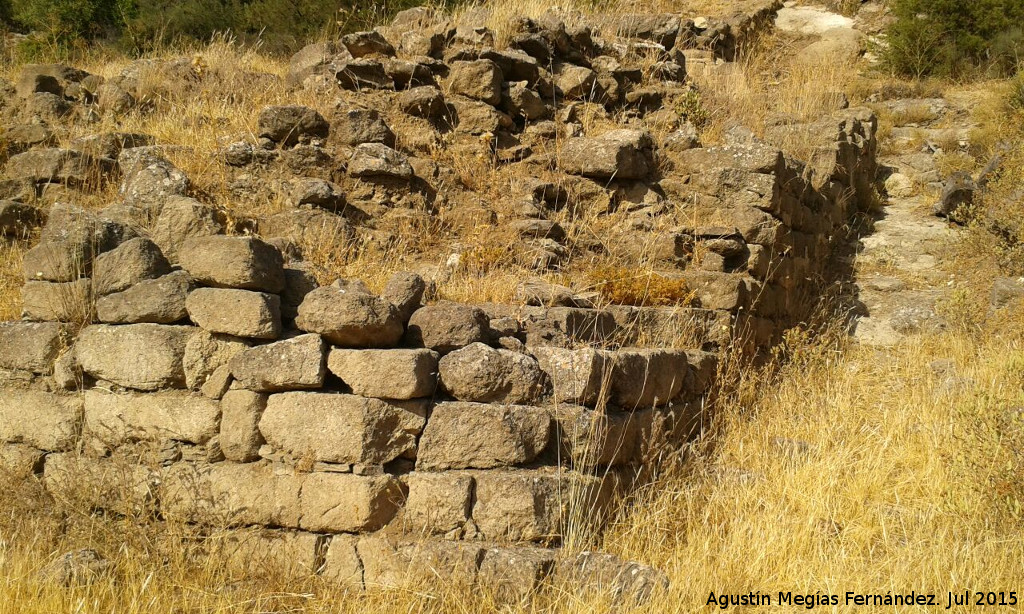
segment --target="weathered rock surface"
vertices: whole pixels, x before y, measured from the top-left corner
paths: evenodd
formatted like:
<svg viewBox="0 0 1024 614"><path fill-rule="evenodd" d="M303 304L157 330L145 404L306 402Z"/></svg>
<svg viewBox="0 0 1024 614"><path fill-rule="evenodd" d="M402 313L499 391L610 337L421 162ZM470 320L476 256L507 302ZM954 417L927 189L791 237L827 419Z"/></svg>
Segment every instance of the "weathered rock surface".
<svg viewBox="0 0 1024 614"><path fill-rule="evenodd" d="M476 342L486 341L489 328L487 315L477 307L452 303L441 303L420 308L414 312L408 323L407 339L410 345L428 348L444 354Z"/></svg>
<svg viewBox="0 0 1024 614"><path fill-rule="evenodd" d="M59 451L71 449L76 443L81 429L83 407L82 400L76 396L60 396L48 392L6 389L0 395L0 442L9 443L25 443L44 451Z"/></svg>
<svg viewBox="0 0 1024 614"><path fill-rule="evenodd" d="M200 327L210 332L257 339L276 339L282 334L282 324L280 308L280 298L276 295L246 290L214 288L199 288L188 295L186 305L190 319Z"/></svg>
<svg viewBox="0 0 1024 614"><path fill-rule="evenodd" d="M171 324L188 318L186 299L192 287L192 281L188 274L183 271L176 271L162 277L142 281L124 290L99 297L96 301L96 314L99 321L104 323L121 324L148 323Z"/></svg>
<svg viewBox="0 0 1024 614"><path fill-rule="evenodd" d="M552 384L552 395L555 402L577 403L592 406L598 402L602 391L610 388L610 363L606 352L589 348L583 348L576 350L550 346L538 346L529 348L542 370L546 373Z"/></svg>
<svg viewBox="0 0 1024 614"><path fill-rule="evenodd" d="M612 369L612 402L624 409L630 410L666 404L681 392L688 377L689 364L686 352L681 350L646 349L648 350L620 350L614 354Z"/></svg>
<svg viewBox="0 0 1024 614"><path fill-rule="evenodd" d="M261 462L241 464L223 463L203 466L175 465L166 474L161 491L162 510L170 517L199 522L215 519L235 525L258 525L288 527L320 532L350 532L373 531L382 527L393 518L399 507L402 494L397 480L390 476L358 476L349 474L323 473L300 474L275 472L270 464Z"/></svg>
<svg viewBox="0 0 1024 614"><path fill-rule="evenodd" d="M633 130L618 129L596 137L580 137L569 139L561 151L559 162L563 170L568 173L603 179L643 179L653 168L651 153L653 144L650 136L646 133Z"/></svg>
<svg viewBox="0 0 1024 614"><path fill-rule="evenodd" d="M186 241L181 250L180 261L184 269L200 284L220 288L234 288L279 294L285 287L284 262L280 252L266 242L250 237L213 236L197 238Z"/></svg>
<svg viewBox="0 0 1024 614"><path fill-rule="evenodd" d="M335 286L319 288L308 293L299 308L295 323L300 330L320 334L329 342L336 346L356 348L367 347L390 347L396 345L403 333L403 327L397 309L390 302L358 289Z"/></svg>
<svg viewBox="0 0 1024 614"><path fill-rule="evenodd" d="M437 380L438 353L425 349L354 350L335 349L330 352L327 363L329 370L350 387L353 393L362 396L389 399L411 399L431 396L435 391Z"/></svg>
<svg viewBox="0 0 1024 614"><path fill-rule="evenodd" d="M26 282L22 289L22 312L25 319L39 321L77 322L87 322L92 319L94 308L92 301L92 285L90 279L81 279L73 282L57 283L34 281Z"/></svg>
<svg viewBox="0 0 1024 614"><path fill-rule="evenodd" d="M229 363L231 373L241 387L257 392L277 392L289 390L315 389L323 386L326 370L325 362L327 346L318 334L306 334L288 339L244 350L235 355Z"/></svg>
<svg viewBox="0 0 1024 614"><path fill-rule="evenodd" d="M545 391L546 377L535 359L531 356L503 349L493 349L482 343L474 343L448 354L441 359L438 366L441 385L457 400L485 403L529 404L538 401Z"/></svg>
<svg viewBox="0 0 1024 614"><path fill-rule="evenodd" d="M24 370L40 374L47 374L53 371L53 364L64 345L70 341L67 329L62 324L52 322L40 323L16 322L0 322L0 368Z"/></svg>
<svg viewBox="0 0 1024 614"><path fill-rule="evenodd" d="M245 390L229 390L223 396L220 403L221 417L219 443L224 456L229 460L237 462L251 462L259 459L259 448L265 442L258 426L267 402L267 395Z"/></svg>
<svg viewBox="0 0 1024 614"><path fill-rule="evenodd" d="M202 396L182 391L171 391L147 394L131 393L118 394L92 388L84 393L86 433L111 446L117 446L127 442L153 440L171 440L203 445L218 433L220 410L219 403Z"/></svg>
<svg viewBox="0 0 1024 614"><path fill-rule="evenodd" d="M329 125L317 111L308 107L293 105L291 106L272 106L264 108L260 113L258 120L258 135L269 139L284 146L290 146L311 138L327 138L329 130Z"/></svg>
<svg viewBox="0 0 1024 614"><path fill-rule="evenodd" d="M187 387L194 390L199 389L214 372L222 367L227 367L232 357L252 345L251 341L226 335L215 334L199 329L189 339L185 349L184 358L184 368Z"/></svg>
<svg viewBox="0 0 1024 614"><path fill-rule="evenodd" d="M154 279L171 273L171 267L157 245L148 239L140 237L127 241L116 248L97 257L93 265L93 278L94 292L99 296L123 291L144 280Z"/></svg>
<svg viewBox="0 0 1024 614"><path fill-rule="evenodd" d="M402 519L406 529L415 533L444 534L460 529L471 517L473 481L472 475L458 473L437 473L417 471L403 477L409 492Z"/></svg>
<svg viewBox="0 0 1024 614"><path fill-rule="evenodd" d="M460 402L446 402L435 406L422 436L417 456L417 468L421 470L435 470L469 468L488 468L508 466L529 462L538 456L549 444L552 419L546 410L534 407L513 405L494 405Z"/></svg>
<svg viewBox="0 0 1024 614"><path fill-rule="evenodd" d="M182 388L186 385L183 361L186 343L196 329L188 326L169 326L154 324L133 324L121 326L101 325L88 326L82 331L76 344L76 354L84 372L97 379L109 381L128 388L150 391L162 388Z"/></svg>
<svg viewBox="0 0 1024 614"><path fill-rule="evenodd" d="M270 396L259 425L263 435L269 444L298 458L310 458L324 462L381 464L388 462L415 448L417 435L422 431L425 420L425 404L417 402L397 403L349 395L313 392L286 392Z"/></svg>

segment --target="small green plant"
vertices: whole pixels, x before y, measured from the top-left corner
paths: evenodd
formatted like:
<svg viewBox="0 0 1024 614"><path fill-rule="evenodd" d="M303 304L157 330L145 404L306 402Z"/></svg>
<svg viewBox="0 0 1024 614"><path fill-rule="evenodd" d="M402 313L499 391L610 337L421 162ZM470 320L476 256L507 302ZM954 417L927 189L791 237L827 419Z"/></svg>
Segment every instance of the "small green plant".
<svg viewBox="0 0 1024 614"><path fill-rule="evenodd" d="M699 93L695 90L689 90L677 104L676 110L680 117L692 123L698 130L702 130L707 127L711 120L711 114L705 106Z"/></svg>

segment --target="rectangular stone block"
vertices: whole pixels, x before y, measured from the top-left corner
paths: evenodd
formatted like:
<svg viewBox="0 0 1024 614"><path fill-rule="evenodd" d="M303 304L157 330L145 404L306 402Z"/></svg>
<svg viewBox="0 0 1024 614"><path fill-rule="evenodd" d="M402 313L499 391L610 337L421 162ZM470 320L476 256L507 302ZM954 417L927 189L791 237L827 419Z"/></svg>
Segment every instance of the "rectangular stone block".
<svg viewBox="0 0 1024 614"><path fill-rule="evenodd" d="M186 298L191 289L191 281L186 272L177 271L155 279L143 280L121 291L108 294L97 299L96 304L96 314L99 321L107 323L118 324L149 323L168 324L185 320L188 316L186 305Z"/></svg>
<svg viewBox="0 0 1024 614"><path fill-rule="evenodd" d="M611 401L621 409L629 411L663 405L678 396L689 377L689 369L688 358L685 350L650 349L625 349L615 352L612 361L612 390Z"/></svg>
<svg viewBox="0 0 1024 614"><path fill-rule="evenodd" d="M42 470L44 455L42 451L28 444L14 443L0 443L0 474L17 477L28 476Z"/></svg>
<svg viewBox="0 0 1024 614"><path fill-rule="evenodd" d="M249 575L254 574L266 577L303 578L319 573L321 565L320 560L327 547L329 537L312 533L298 531L251 528L229 532L210 554L219 558L230 568Z"/></svg>
<svg viewBox="0 0 1024 614"><path fill-rule="evenodd" d="M616 465L628 463L636 459L640 450L640 431L643 420L634 413L618 412L608 413L591 410L580 406L560 405L554 409L561 460L568 459L577 467L586 467Z"/></svg>
<svg viewBox="0 0 1024 614"><path fill-rule="evenodd" d="M191 320L205 330L239 337L261 339L276 339L281 336L282 328L280 297L272 294L234 289L200 288L190 293L186 300L186 309Z"/></svg>
<svg viewBox="0 0 1024 614"><path fill-rule="evenodd" d="M245 390L228 390L221 399L220 447L226 459L237 462L250 462L258 459L260 446L265 442L258 428L259 422L266 407L268 395Z"/></svg>
<svg viewBox="0 0 1024 614"><path fill-rule="evenodd" d="M410 399L431 396L436 389L439 353L426 349L362 350L332 349L328 359L328 368L351 388L353 393L361 396L390 399Z"/></svg>
<svg viewBox="0 0 1024 614"><path fill-rule="evenodd" d="M52 241L41 243L25 252L23 259L23 269L26 281L71 282L89 275L91 269L93 248L89 244L79 241Z"/></svg>
<svg viewBox="0 0 1024 614"><path fill-rule="evenodd" d="M383 464L416 449L416 439L425 424L426 402L390 402L344 394L308 392L286 392L270 396L259 425L260 431L269 444L296 457L335 463Z"/></svg>
<svg viewBox="0 0 1024 614"><path fill-rule="evenodd" d="M608 365L606 352L589 348L585 348L574 350L551 346L538 346L529 348L542 369L548 376L552 384L552 395L555 402L575 403L592 406L598 402L602 388L610 382L610 371Z"/></svg>
<svg viewBox="0 0 1024 614"><path fill-rule="evenodd" d="M14 321L16 322L0 322L0 368L30 371L39 374L48 374L52 372L54 362L67 341L68 330L61 324L49 322L43 323Z"/></svg>
<svg viewBox="0 0 1024 614"><path fill-rule="evenodd" d="M531 406L486 404L463 402L444 402L434 407L423 433L417 455L417 469L429 471L470 468L489 468L515 465L532 461L548 446L551 428L551 418L547 410Z"/></svg>
<svg viewBox="0 0 1024 614"><path fill-rule="evenodd" d="M127 388L149 391L165 388L182 388L186 385L183 361L186 345L190 337L197 329L186 326L171 326L155 324L132 324L123 326L103 325L87 326L82 332L76 345L78 360L84 372L96 379L109 381Z"/></svg>
<svg viewBox="0 0 1024 614"><path fill-rule="evenodd" d="M403 477L408 489L408 499L404 508L402 518L404 527L408 532L430 534L444 534L461 529L470 518L472 500L473 482L472 476L457 472L430 473L426 472L413 472Z"/></svg>
<svg viewBox="0 0 1024 614"><path fill-rule="evenodd" d="M236 288L274 293L280 293L285 287L284 263L281 253L273 246L259 239L247 237L208 236L187 239L180 250L179 259L183 267L201 284L223 288Z"/></svg>
<svg viewBox="0 0 1024 614"><path fill-rule="evenodd" d="M83 407L82 400L76 396L61 396L46 392L11 389L6 389L0 395L0 442L15 443L24 443L45 451L61 451L70 449L76 444L81 430Z"/></svg>
<svg viewBox="0 0 1024 614"><path fill-rule="evenodd" d="M326 370L326 356L327 346L318 334L306 334L284 340L243 350L234 356L229 363L232 374L240 386L256 392L278 392L290 390L315 389L323 386Z"/></svg>
<svg viewBox="0 0 1024 614"><path fill-rule="evenodd" d="M360 536L357 545L357 552L362 562L364 583L367 590L404 588L409 589L443 586L469 586L475 582L480 560L483 555L483 548L477 544L462 542L431 540L399 542L383 535Z"/></svg>
<svg viewBox="0 0 1024 614"><path fill-rule="evenodd" d="M364 590L363 577L363 566L357 551L358 536L341 534L332 536L328 545L321 575L327 582L358 591Z"/></svg>
<svg viewBox="0 0 1024 614"><path fill-rule="evenodd" d="M557 473L553 470L473 471L476 486L473 518L483 539L500 542L522 542L557 543L561 538L565 527L572 523L598 523L602 520L611 501L616 484L614 479L603 478L567 471Z"/></svg>
<svg viewBox="0 0 1024 614"><path fill-rule="evenodd" d="M22 287L22 312L25 319L37 321L88 322L92 320L93 308L90 279L82 279L64 283L54 283L38 281L29 281Z"/></svg>
<svg viewBox="0 0 1024 614"><path fill-rule="evenodd" d="M160 440L171 440L203 445L219 432L220 404L203 396L182 391L169 391L149 394L129 393L117 394L98 389L92 389L85 392L85 426L87 434L110 446L117 446L130 441Z"/></svg>
<svg viewBox="0 0 1024 614"><path fill-rule="evenodd" d="M486 590L493 593L500 599L520 600L528 597L540 589L543 583L551 574L555 568L556 550L544 548L517 547L488 548L484 553L478 573L478 584Z"/></svg>
<svg viewBox="0 0 1024 614"><path fill-rule="evenodd" d="M365 532L378 530L391 521L397 512L404 496L399 482L390 475L369 476L329 473L300 474L262 462L244 464L222 463L211 465L176 464L166 468L161 493L162 509L165 515L190 522L218 525L261 525L300 529L317 532Z"/></svg>

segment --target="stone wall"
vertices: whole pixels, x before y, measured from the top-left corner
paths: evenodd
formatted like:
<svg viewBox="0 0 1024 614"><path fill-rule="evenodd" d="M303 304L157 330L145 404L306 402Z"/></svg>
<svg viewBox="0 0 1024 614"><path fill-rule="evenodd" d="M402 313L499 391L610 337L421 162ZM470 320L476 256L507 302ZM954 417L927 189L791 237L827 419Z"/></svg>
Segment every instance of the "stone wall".
<svg viewBox="0 0 1024 614"><path fill-rule="evenodd" d="M863 109L844 109L809 126L780 119L766 137L796 136L818 144L805 164L741 130L720 146L701 148L692 125L682 125L659 142L637 125L588 135L575 115L596 108L671 119L675 103L692 90L686 67L727 60L766 24L780 3L764 2L734 20L696 22L669 15L622 17L613 40L548 19L522 21L507 50L496 51L488 29L453 25L422 9L401 14L393 26L311 46L293 57L288 81L296 87L339 90L366 103L329 119L300 105L269 107L260 116L260 141L230 143L217 158L245 195L277 190L287 210L253 220L198 199L187 178L146 135L104 134L62 150L39 138L6 161L0 219L4 235L26 234L41 225L39 243L24 255L23 320L0 323L0 467L41 477L49 493L109 511L238 529L220 553L285 572L313 572L352 587L399 585L432 574L522 593L554 573L644 595L665 582L649 567L590 552L566 557L557 549L566 539L598 531L620 499L708 421L705 409L723 350L740 345L755 355L808 315L828 278L829 255L851 215L869 205L875 171L875 118ZM654 269L693 288L693 301L674 307L595 306L589 298L547 283L523 283L514 304L465 304L425 301L431 281L414 272L396 274L379 294L350 278L320 288L300 249L311 232L341 245L379 231L375 223L395 211L477 220L481 206L464 204L468 190L444 183L447 171L422 155L414 138L394 138L402 122L487 144L496 161L525 165L512 207L483 213L493 224L516 232L542 269L565 265L577 250L552 216L570 204L622 218L617 229L602 240L624 251L654 246ZM117 114L139 103L130 72L106 83L66 67L27 68L17 93L37 106L47 103ZM108 181L120 181L119 201L99 212L66 203ZM660 54L653 87L632 64L639 49ZM270 169L294 175L281 190L260 178ZM162 67L171 77L189 69L170 62ZM44 209L47 193L60 201Z"/></svg>

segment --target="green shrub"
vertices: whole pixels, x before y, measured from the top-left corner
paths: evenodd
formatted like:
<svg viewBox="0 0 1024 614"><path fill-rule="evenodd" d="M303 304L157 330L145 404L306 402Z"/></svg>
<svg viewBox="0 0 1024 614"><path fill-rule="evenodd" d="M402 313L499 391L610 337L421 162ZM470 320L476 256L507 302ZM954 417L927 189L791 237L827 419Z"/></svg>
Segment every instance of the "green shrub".
<svg viewBox="0 0 1024 614"><path fill-rule="evenodd" d="M884 57L892 70L900 75L920 78L931 75L957 77L967 76L979 70L991 70L1004 74L1014 71L1024 50L1024 35L1019 24L1024 23L1024 0L892 0L891 7L895 19L888 31L888 49Z"/></svg>
<svg viewBox="0 0 1024 614"><path fill-rule="evenodd" d="M207 41L216 33L228 33L245 42L260 41L266 50L282 52L293 51L310 39L342 32L368 29L390 18L399 11L422 4L424 0L397 0L382 2L371 0L0 0L0 21L7 19L22 30L34 32L44 46L73 46L85 41L103 40L117 42L137 54L165 45L185 41Z"/></svg>

